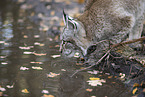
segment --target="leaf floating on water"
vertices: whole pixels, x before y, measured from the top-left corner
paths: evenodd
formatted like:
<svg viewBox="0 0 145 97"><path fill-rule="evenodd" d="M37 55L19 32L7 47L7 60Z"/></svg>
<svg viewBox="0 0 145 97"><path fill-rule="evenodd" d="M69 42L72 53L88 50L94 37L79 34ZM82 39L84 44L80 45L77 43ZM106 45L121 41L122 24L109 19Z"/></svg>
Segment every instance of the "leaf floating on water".
<svg viewBox="0 0 145 97"><path fill-rule="evenodd" d="M9 63L4 62L0 63L3 65L7 65Z"/></svg>
<svg viewBox="0 0 145 97"><path fill-rule="evenodd" d="M38 70L42 70L44 68L40 67L32 66L32 69Z"/></svg>
<svg viewBox="0 0 145 97"><path fill-rule="evenodd" d="M43 46L46 44L38 43L40 42L35 42L34 45Z"/></svg>
<svg viewBox="0 0 145 97"><path fill-rule="evenodd" d="M6 89L1 87L0 85L0 91L4 92L5 90L6 92Z"/></svg>
<svg viewBox="0 0 145 97"><path fill-rule="evenodd" d="M50 72L51 73L47 74L47 77L55 77L59 75L60 75L60 73L58 74Z"/></svg>
<svg viewBox="0 0 145 97"><path fill-rule="evenodd" d="M20 92L24 93L28 93L30 92L26 89L24 89Z"/></svg>
<svg viewBox="0 0 145 97"><path fill-rule="evenodd" d="M13 88L14 86L15 85L10 85L12 86L8 85L5 87L9 88Z"/></svg>
<svg viewBox="0 0 145 97"><path fill-rule="evenodd" d="M43 62L29 62L34 64L36 63L39 64L43 64Z"/></svg>
<svg viewBox="0 0 145 97"><path fill-rule="evenodd" d="M49 95L45 94L41 97L55 97L53 95Z"/></svg>
<svg viewBox="0 0 145 97"><path fill-rule="evenodd" d="M33 54L35 52L30 52L27 51L23 52L23 54Z"/></svg>
<svg viewBox="0 0 145 97"><path fill-rule="evenodd" d="M92 78L88 78L91 80L100 80L100 78L90 77Z"/></svg>
<svg viewBox="0 0 145 97"><path fill-rule="evenodd" d="M34 35L34 38L39 38L41 36L39 35Z"/></svg>
<svg viewBox="0 0 145 97"><path fill-rule="evenodd" d="M50 57L56 58L62 56L60 55L53 55Z"/></svg>
<svg viewBox="0 0 145 97"><path fill-rule="evenodd" d="M26 35L22 36L25 38L28 38L28 36Z"/></svg>
<svg viewBox="0 0 145 97"><path fill-rule="evenodd" d="M42 53L38 54L39 53L32 53L37 56L42 56L46 55L46 53Z"/></svg>
<svg viewBox="0 0 145 97"><path fill-rule="evenodd" d="M140 85L138 83L134 83L133 87L139 87Z"/></svg>
<svg viewBox="0 0 145 97"><path fill-rule="evenodd" d="M55 47L60 47L60 45L55 45Z"/></svg>
<svg viewBox="0 0 145 97"><path fill-rule="evenodd" d="M132 94L135 94L136 93L138 89L136 87L134 90L133 88Z"/></svg>
<svg viewBox="0 0 145 97"><path fill-rule="evenodd" d="M42 93L48 94L50 92L47 90L42 90Z"/></svg>
<svg viewBox="0 0 145 97"><path fill-rule="evenodd" d="M92 89L86 89L86 91L91 92L94 90Z"/></svg>
<svg viewBox="0 0 145 97"><path fill-rule="evenodd" d="M0 41L0 44L5 43L5 41Z"/></svg>
<svg viewBox="0 0 145 97"><path fill-rule="evenodd" d="M29 70L29 68L21 66L20 69L21 70Z"/></svg>
<svg viewBox="0 0 145 97"><path fill-rule="evenodd" d="M98 78L90 78L90 80L86 82L89 82L89 85L94 86L103 85L101 84L106 82L106 81L102 79Z"/></svg>
<svg viewBox="0 0 145 97"><path fill-rule="evenodd" d="M67 71L65 69L61 69L61 71Z"/></svg>
<svg viewBox="0 0 145 97"><path fill-rule="evenodd" d="M46 44L41 44L38 46L44 46Z"/></svg>
<svg viewBox="0 0 145 97"><path fill-rule="evenodd" d="M6 58L6 56L0 56L0 58Z"/></svg>
<svg viewBox="0 0 145 97"><path fill-rule="evenodd" d="M34 45L40 45L42 43L36 42L35 41Z"/></svg>
<svg viewBox="0 0 145 97"><path fill-rule="evenodd" d="M33 46L29 46L27 47L20 47L18 48L28 50L35 47Z"/></svg>

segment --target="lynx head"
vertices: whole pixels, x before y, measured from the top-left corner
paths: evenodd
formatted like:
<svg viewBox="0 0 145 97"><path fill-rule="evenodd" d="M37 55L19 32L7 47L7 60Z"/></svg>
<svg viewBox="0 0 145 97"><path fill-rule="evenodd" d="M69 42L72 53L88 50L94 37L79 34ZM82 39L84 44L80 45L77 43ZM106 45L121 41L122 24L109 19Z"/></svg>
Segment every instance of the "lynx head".
<svg viewBox="0 0 145 97"><path fill-rule="evenodd" d="M65 14L63 10L63 18L65 26L62 33L61 32L60 38L62 41L61 45L60 46L60 51L65 55L72 57L75 52L79 52L81 55L85 55L87 54L87 50L89 43L87 39L86 38L86 33L82 23L79 21Z"/></svg>

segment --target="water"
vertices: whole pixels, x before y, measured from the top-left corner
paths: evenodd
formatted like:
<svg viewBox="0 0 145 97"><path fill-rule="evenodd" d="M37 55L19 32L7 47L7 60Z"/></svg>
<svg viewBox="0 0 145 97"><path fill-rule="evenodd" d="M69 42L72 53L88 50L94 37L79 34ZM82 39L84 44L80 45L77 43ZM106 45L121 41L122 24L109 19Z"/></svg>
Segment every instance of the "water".
<svg viewBox="0 0 145 97"><path fill-rule="evenodd" d="M104 97L131 97L131 93L127 87L115 77L108 74L102 73L101 71L97 74L92 74L87 71L93 72L93 70L82 71L78 73L72 77L70 77L75 71L84 67L76 65L77 59L75 58L67 58L63 56L60 56L59 47L60 41L48 35L45 32L39 31L39 25L37 25L32 22L27 18L28 16L27 12L14 3L6 0L0 1L0 95L11 97L42 97L40 96L47 97ZM88 80L93 77L103 79L102 85L97 86L93 86L89 85ZM58 58L53 58L52 55L58 55Z"/></svg>

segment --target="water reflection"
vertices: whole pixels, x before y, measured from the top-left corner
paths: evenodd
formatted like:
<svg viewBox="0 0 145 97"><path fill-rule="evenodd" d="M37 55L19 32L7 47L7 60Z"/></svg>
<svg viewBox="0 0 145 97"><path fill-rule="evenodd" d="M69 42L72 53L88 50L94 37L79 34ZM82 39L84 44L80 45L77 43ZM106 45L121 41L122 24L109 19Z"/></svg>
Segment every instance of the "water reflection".
<svg viewBox="0 0 145 97"><path fill-rule="evenodd" d="M116 93L121 93L116 97L123 97L119 95L123 95L125 97L130 97L130 93L127 92L126 87L122 84L118 81L114 84L111 85L112 79L108 80L106 74L93 75L86 72L87 71L80 72L71 78L70 76L74 73L76 69L80 69L82 67L76 65L76 58L66 58L62 56L57 58L52 58L51 55L60 55L58 46L60 41L54 39L50 36L49 36L44 32L40 32L38 26L29 21L26 17L28 15L25 10L21 9L16 5L12 2L5 0L0 3L0 26L1 24L0 31L0 84L0 88L2 87L6 89L5 91L1 91L3 96L16 97L38 97L52 95L56 97L92 97L90 96L102 97L106 96L111 97L115 97ZM106 79L107 83L103 84L103 86L95 87L88 85L87 81L91 77L100 77L101 75L102 79ZM51 72L55 74L59 75L54 77L47 76ZM86 91L86 89L93 89L93 92ZM27 68L26 70L22 70L25 68ZM44 92L44 90L49 92ZM22 68L23 66L23 69L19 69Z"/></svg>

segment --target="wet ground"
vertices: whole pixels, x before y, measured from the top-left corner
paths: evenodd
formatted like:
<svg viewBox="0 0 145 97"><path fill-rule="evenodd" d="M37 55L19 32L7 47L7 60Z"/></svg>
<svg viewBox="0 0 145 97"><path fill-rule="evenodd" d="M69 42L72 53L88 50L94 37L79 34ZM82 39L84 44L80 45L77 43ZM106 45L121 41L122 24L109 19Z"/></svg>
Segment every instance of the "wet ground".
<svg viewBox="0 0 145 97"><path fill-rule="evenodd" d="M85 68L81 65L76 64L78 58L67 58L61 55L59 51L59 46L60 42L58 36L53 36L55 35L50 36L44 29L39 29L41 28L39 24L38 25L30 20L29 16L30 14L18 5L12 2L5 0L1 0L0 3L0 96L17 97L75 97L131 97L131 93L130 89L121 82L117 76L112 76L108 73L103 73L102 71L92 70L82 71L78 73L72 77L70 77L75 71L81 68ZM53 24L49 24L48 27L51 28ZM51 31L53 30L48 30Z"/></svg>

